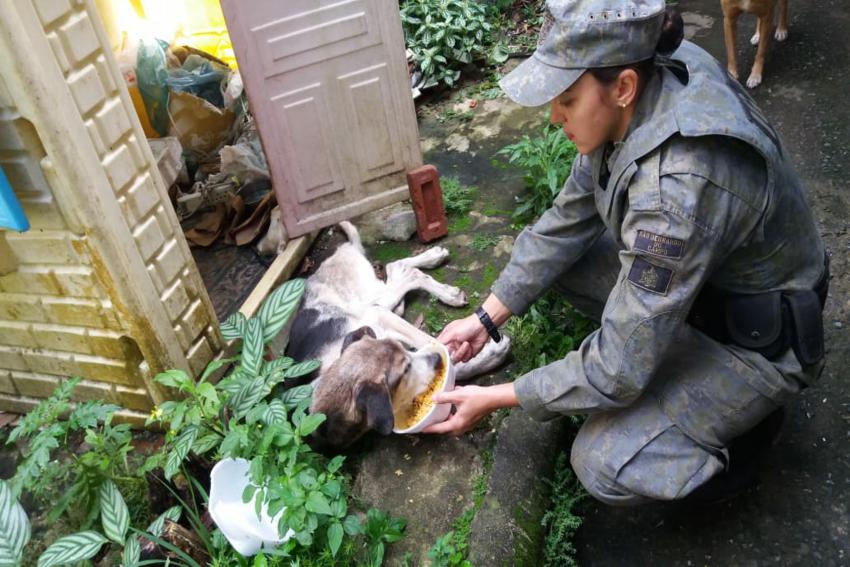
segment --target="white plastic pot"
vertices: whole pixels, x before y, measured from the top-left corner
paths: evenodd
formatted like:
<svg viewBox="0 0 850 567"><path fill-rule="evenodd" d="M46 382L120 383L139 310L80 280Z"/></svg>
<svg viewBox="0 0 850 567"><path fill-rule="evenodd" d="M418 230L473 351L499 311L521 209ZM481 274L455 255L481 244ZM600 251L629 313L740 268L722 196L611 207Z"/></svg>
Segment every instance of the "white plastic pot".
<svg viewBox="0 0 850 567"><path fill-rule="evenodd" d="M209 511L212 519L235 550L244 556L253 556L262 549L271 549L288 540L294 533L291 529L281 538L278 534L277 524L283 513L282 509L274 518L268 517L266 505L262 507L259 519L255 511L255 497L247 503L243 503L242 495L250 480L248 460L243 459L224 459L216 464L211 471L211 484L209 498Z"/></svg>
<svg viewBox="0 0 850 567"><path fill-rule="evenodd" d="M420 432L431 424L440 423L448 419L451 413L452 404L448 403L434 404L428 413L418 422L405 429L394 428L393 432L399 434L412 434ZM453 390L455 385L455 369L448 351L444 345L435 341L426 348L432 348L441 354L446 370L446 376L442 387L436 393L440 393Z"/></svg>

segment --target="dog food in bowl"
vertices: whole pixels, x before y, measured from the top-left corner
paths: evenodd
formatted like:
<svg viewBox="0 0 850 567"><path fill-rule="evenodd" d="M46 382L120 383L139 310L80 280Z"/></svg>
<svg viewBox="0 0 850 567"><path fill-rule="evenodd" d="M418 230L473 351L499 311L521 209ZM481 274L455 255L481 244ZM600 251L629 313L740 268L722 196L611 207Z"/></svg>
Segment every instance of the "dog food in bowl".
<svg viewBox="0 0 850 567"><path fill-rule="evenodd" d="M432 398L435 393L447 391L454 388L454 369L447 351L442 344L435 343L433 347L441 353L442 363L426 390L417 395L410 404L402 408L394 407L395 426L393 432L402 434L417 433L431 424L441 422L448 418L451 408L451 404L435 404Z"/></svg>

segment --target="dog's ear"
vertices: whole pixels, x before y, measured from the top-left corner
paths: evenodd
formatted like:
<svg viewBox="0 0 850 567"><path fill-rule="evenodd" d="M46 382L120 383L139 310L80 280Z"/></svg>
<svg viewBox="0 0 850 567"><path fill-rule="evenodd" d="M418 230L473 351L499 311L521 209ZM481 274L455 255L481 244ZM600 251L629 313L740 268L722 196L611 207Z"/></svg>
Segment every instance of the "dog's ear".
<svg viewBox="0 0 850 567"><path fill-rule="evenodd" d="M384 435L391 433L394 425L394 418L389 394L385 386L371 382L363 382L357 388L355 402L358 409L366 414L368 427L377 431Z"/></svg>
<svg viewBox="0 0 850 567"><path fill-rule="evenodd" d="M361 339L367 335L373 338L377 338L373 329L368 326L363 326L353 331L346 335L343 341L341 352L345 351L351 344Z"/></svg>

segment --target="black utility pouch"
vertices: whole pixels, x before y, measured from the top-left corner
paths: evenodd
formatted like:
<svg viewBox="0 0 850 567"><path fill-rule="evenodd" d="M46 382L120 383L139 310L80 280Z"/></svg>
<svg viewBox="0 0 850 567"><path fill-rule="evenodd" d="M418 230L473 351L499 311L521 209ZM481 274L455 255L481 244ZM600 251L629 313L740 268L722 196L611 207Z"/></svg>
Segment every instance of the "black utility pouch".
<svg viewBox="0 0 850 567"><path fill-rule="evenodd" d="M744 348L758 352L768 359L774 359L787 350L790 345L791 334L787 331L789 327L788 308L784 306L783 295L780 291L751 295L740 295L728 296L724 303L724 310L726 329L731 342Z"/></svg>
<svg viewBox="0 0 850 567"><path fill-rule="evenodd" d="M788 314L790 321L789 329L791 330L791 345L800 363L806 366L816 364L824 358L824 335L821 302L817 292L810 290L783 292L782 296L783 304Z"/></svg>

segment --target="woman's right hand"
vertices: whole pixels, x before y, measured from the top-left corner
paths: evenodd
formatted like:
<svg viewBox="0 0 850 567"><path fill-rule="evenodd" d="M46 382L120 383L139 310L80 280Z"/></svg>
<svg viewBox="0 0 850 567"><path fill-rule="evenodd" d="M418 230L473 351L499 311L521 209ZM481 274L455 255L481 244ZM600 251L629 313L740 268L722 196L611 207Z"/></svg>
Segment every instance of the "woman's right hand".
<svg viewBox="0 0 850 567"><path fill-rule="evenodd" d="M452 321L441 332L437 339L445 345L451 354L453 363L466 362L479 353L489 339L487 331L476 315L472 314L464 318Z"/></svg>

